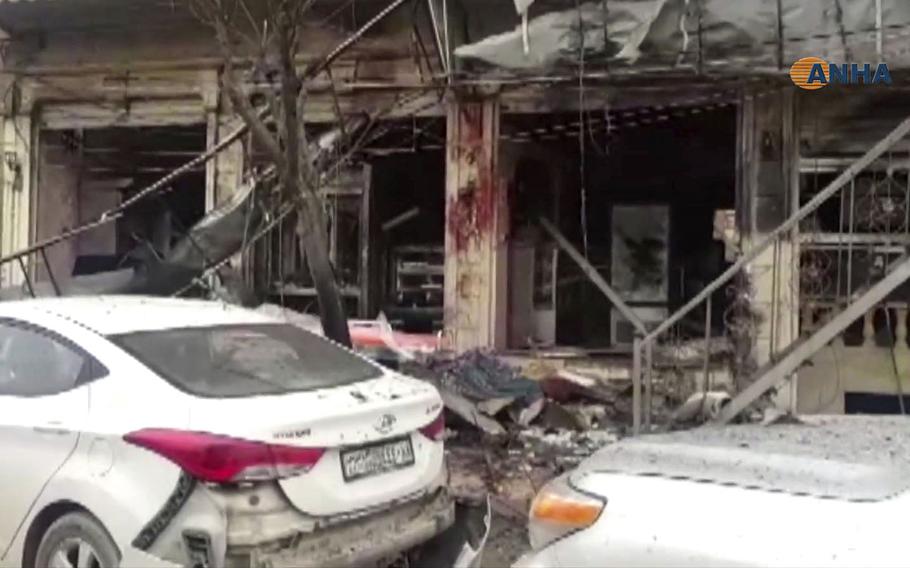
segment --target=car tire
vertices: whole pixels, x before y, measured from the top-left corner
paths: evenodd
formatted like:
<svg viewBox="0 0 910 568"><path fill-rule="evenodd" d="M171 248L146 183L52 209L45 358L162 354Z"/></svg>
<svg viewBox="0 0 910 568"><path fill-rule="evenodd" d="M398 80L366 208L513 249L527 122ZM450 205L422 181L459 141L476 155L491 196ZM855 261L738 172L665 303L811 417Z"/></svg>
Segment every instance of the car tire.
<svg viewBox="0 0 910 568"><path fill-rule="evenodd" d="M34 565L43 568L47 567L98 568L117 568L119 564L119 556L117 547L101 524L87 513L73 512L64 515L51 524L43 535L37 550ZM80 563L80 556L89 562Z"/></svg>

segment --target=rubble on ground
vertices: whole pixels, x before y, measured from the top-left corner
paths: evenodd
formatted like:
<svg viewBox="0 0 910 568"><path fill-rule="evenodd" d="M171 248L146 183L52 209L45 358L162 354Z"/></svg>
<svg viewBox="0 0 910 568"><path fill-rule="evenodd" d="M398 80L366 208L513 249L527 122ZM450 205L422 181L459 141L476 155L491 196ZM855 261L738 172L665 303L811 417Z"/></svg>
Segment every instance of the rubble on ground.
<svg viewBox="0 0 910 568"><path fill-rule="evenodd" d="M445 407L450 413L449 423L452 417L458 417L460 423L476 429L488 435L495 436L505 435L506 430L499 422L486 415L471 401L459 393L458 389L452 388L451 381L441 374L433 370L429 364L412 359L397 362L399 371L407 375L427 381L433 384L439 391Z"/></svg>
<svg viewBox="0 0 910 568"><path fill-rule="evenodd" d="M606 380L585 369L554 368L546 365L535 366L533 373L526 373L505 363L492 353L476 350L457 355L440 352L399 362L398 368L402 373L432 382L441 393L454 421L449 423L459 434L466 429L478 430L483 435L518 439L529 432L541 431L552 437L553 432L583 434L595 433L593 439L601 440L623 436L632 421L632 385L630 380L614 379ZM652 394L652 409L655 422L667 422L678 402L656 382ZM609 432L610 436L602 436L597 432Z"/></svg>
<svg viewBox="0 0 910 568"><path fill-rule="evenodd" d="M439 390L447 410L446 448L450 490L456 498L473 498L486 493L499 523L522 533L533 498L549 480L578 466L585 458L630 434L633 417L633 388L630 369L621 369L614 363L591 359L562 362L542 357L516 361L512 367L492 351L472 351L458 355L437 351L417 354L396 361L399 372L430 382ZM726 392L716 390L689 396L692 390L679 389L679 377L672 369L655 371L650 387L651 413L650 430L673 429L701 423L717 415L730 398ZM702 361L705 346L692 343L676 347L675 358ZM511 550L502 550L502 557L510 557Z"/></svg>
<svg viewBox="0 0 910 568"><path fill-rule="evenodd" d="M568 430L556 430L537 427L532 427L519 433L519 439L531 462L552 461L566 469L570 469L574 467L584 459L605 445L618 441L622 435L618 430L591 430L583 432Z"/></svg>
<svg viewBox="0 0 910 568"><path fill-rule="evenodd" d="M484 414L493 417L505 412L512 422L526 427L537 417L543 408L543 393L538 383L524 376L492 355L478 350L473 350L454 357L433 357L426 359L426 366L438 376L443 389L457 394L471 401Z"/></svg>
<svg viewBox="0 0 910 568"><path fill-rule="evenodd" d="M692 422L703 423L718 418L722 410L731 400L731 396L725 391L694 392L675 412L672 417L672 423L688 423Z"/></svg>
<svg viewBox="0 0 910 568"><path fill-rule="evenodd" d="M573 468L599 449L624 437L632 422L632 385L629 379L605 379L586 369L556 368L547 363L532 366L533 372L524 372L506 364L492 352L472 351L458 355L439 352L399 362L399 372L431 382L439 389L448 412L446 441L452 494L468 496L488 492L496 515L523 522L534 495L550 479ZM670 402L655 409L655 415L669 416L675 400L665 397Z"/></svg>

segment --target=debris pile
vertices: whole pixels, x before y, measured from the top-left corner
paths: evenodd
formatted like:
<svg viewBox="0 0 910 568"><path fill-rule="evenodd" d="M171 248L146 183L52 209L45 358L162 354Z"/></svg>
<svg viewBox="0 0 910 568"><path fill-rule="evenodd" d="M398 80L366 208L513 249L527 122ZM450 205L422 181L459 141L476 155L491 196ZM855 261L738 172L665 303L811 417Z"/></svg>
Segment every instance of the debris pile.
<svg viewBox="0 0 910 568"><path fill-rule="evenodd" d="M543 394L538 383L521 375L514 369L505 364L495 357L478 350L474 350L452 358L435 357L427 360L427 365L439 378L440 388L454 393L468 400L481 412L492 418L504 413L514 423L521 426L527 426L541 413L544 403Z"/></svg>
<svg viewBox="0 0 910 568"><path fill-rule="evenodd" d="M623 435L632 417L632 388L629 381L617 380L605 381L573 370L545 368L530 378L491 353L475 350L458 355L436 353L424 358L401 362L398 369L403 373L432 382L440 391L448 409L457 419L452 423L456 437L469 429L479 431L482 435L521 441L538 446L547 445L567 455L587 455L601 445Z"/></svg>
<svg viewBox="0 0 910 568"><path fill-rule="evenodd" d="M600 448L621 439L632 420L632 389L629 380L603 380L580 372L546 366L527 374L505 363L494 354L482 351L472 351L457 355L438 353L399 363L401 373L432 382L440 392L449 412L447 442L451 478L450 487L455 495L475 495L488 491L497 514L524 521L533 495L550 479L572 468Z"/></svg>
<svg viewBox="0 0 910 568"><path fill-rule="evenodd" d="M584 459L605 445L618 441L621 433L613 430L593 430L585 432L546 429L539 427L532 427L519 433L519 441L531 463L537 465L548 463L556 464L562 469L570 469L576 466Z"/></svg>
<svg viewBox="0 0 910 568"><path fill-rule="evenodd" d="M451 492L458 498L488 493L495 515L512 520L516 526L524 525L532 499L547 481L571 469L598 450L620 440L629 433L633 419L633 387L629 370L615 361L580 360L570 363L546 359L522 360L519 367L507 365L504 358L489 352L475 350L458 355L439 351L398 360L398 371L435 384L447 409L447 449ZM731 397L720 389L692 394L692 386L682 390L675 361L697 361L701 370L705 355L723 356L728 347L693 343L656 351L659 365L650 384L651 430L673 429L705 422L715 417Z"/></svg>

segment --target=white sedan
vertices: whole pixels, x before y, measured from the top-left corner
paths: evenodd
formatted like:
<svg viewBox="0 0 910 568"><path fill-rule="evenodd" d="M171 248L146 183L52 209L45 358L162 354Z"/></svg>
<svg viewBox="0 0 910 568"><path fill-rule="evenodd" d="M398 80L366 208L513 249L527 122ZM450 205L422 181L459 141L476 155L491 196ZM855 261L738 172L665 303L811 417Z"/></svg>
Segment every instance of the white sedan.
<svg viewBox="0 0 910 568"><path fill-rule="evenodd" d="M104 568L119 566L326 566L391 560L438 536L455 522L455 507L447 492L442 439L444 430L442 401L433 386L390 372L326 340L264 315L211 302L125 297L92 297L0 303L0 566Z"/></svg>
<svg viewBox="0 0 910 568"><path fill-rule="evenodd" d="M553 481L540 492L532 505L529 531L533 551L516 562L519 568L544 567L682 566L693 567L718 566L910 566L903 544L910 505L910 421L904 417L811 417L801 424L715 427L628 440L601 450L572 472Z"/></svg>

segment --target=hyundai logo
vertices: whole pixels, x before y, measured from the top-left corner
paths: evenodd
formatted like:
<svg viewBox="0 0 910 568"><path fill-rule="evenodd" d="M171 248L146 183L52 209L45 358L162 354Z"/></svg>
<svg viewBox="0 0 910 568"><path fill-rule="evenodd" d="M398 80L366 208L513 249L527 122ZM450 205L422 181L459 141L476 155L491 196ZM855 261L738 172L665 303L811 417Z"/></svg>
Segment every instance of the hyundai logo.
<svg viewBox="0 0 910 568"><path fill-rule="evenodd" d="M389 433L392 429L397 420L394 415L388 414L383 414L380 418L375 426L376 431L381 434L385 434Z"/></svg>

